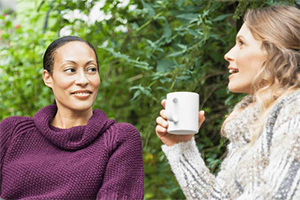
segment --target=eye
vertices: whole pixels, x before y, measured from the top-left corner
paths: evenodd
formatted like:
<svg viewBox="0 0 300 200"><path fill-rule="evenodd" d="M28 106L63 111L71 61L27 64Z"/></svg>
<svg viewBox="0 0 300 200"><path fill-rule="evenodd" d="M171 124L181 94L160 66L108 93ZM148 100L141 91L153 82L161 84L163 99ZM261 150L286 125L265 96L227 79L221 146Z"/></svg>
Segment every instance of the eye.
<svg viewBox="0 0 300 200"><path fill-rule="evenodd" d="M238 40L238 42L239 46L245 45L244 44L244 42L242 40Z"/></svg>
<svg viewBox="0 0 300 200"><path fill-rule="evenodd" d="M75 69L74 68L67 68L63 71L67 73L71 73L75 72Z"/></svg>
<svg viewBox="0 0 300 200"><path fill-rule="evenodd" d="M95 67L90 67L86 70L89 72L97 72L97 68Z"/></svg>

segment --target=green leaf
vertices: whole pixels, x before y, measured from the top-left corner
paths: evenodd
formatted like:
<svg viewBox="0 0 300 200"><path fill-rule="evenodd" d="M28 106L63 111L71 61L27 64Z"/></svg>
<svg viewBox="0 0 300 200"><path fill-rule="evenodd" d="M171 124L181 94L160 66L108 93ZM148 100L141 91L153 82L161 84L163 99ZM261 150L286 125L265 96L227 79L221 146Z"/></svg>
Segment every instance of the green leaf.
<svg viewBox="0 0 300 200"><path fill-rule="evenodd" d="M141 93L140 89L139 91L138 89L134 94L134 95L131 99L130 101L134 101Z"/></svg>
<svg viewBox="0 0 300 200"><path fill-rule="evenodd" d="M166 38L170 38L172 35L172 31L168 22L166 18L164 18L165 22L164 30L163 37Z"/></svg>
<svg viewBox="0 0 300 200"><path fill-rule="evenodd" d="M177 0L176 3L176 4L178 7L182 7L182 6L185 2L185 0Z"/></svg>
<svg viewBox="0 0 300 200"><path fill-rule="evenodd" d="M174 68L174 63L171 61L164 59L160 59L162 60L158 60L157 63L157 72L168 72L173 70Z"/></svg>
<svg viewBox="0 0 300 200"><path fill-rule="evenodd" d="M199 14L187 13L186 14L182 14L176 15L176 19L177 18L186 23L193 21L197 21L199 16Z"/></svg>
<svg viewBox="0 0 300 200"><path fill-rule="evenodd" d="M144 8L152 18L153 17L156 15L155 11L151 6L150 4L146 3L142 0L141 1L142 3Z"/></svg>
<svg viewBox="0 0 300 200"><path fill-rule="evenodd" d="M225 15L220 15L211 21L217 22L215 21L221 21L228 17L234 15L232 14L223 14Z"/></svg>
<svg viewBox="0 0 300 200"><path fill-rule="evenodd" d="M176 51L168 55L167 54L167 58L171 57L175 57L183 55L185 52L185 50L181 51Z"/></svg>
<svg viewBox="0 0 300 200"><path fill-rule="evenodd" d="M187 50L187 45L182 44L178 44L176 45L185 51Z"/></svg>

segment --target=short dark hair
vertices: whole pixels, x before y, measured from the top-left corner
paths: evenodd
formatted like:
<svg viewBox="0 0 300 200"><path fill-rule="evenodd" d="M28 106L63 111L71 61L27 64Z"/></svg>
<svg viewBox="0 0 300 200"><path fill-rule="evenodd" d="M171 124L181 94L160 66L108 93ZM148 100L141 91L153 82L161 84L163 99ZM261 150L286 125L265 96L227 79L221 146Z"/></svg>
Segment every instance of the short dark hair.
<svg viewBox="0 0 300 200"><path fill-rule="evenodd" d="M97 54L95 49L90 43L79 37L75 36L66 36L59 38L52 42L48 47L45 52L43 59L43 68L48 71L51 75L53 74L53 70L54 56L53 56L56 50L57 49L62 46L70 42L77 41L82 42L86 44L94 51L96 58L97 67L99 70L99 66Z"/></svg>

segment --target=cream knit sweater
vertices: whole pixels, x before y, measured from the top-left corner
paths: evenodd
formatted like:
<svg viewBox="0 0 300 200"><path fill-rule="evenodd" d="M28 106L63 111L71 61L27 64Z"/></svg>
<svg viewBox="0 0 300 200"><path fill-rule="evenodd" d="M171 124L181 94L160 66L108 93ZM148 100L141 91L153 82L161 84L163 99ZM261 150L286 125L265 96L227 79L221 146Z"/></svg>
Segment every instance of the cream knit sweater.
<svg viewBox="0 0 300 200"><path fill-rule="evenodd" d="M227 137L230 141L228 147L228 153L221 166L221 169L217 176L210 173L199 153L194 140L177 144L171 147L163 145L162 148L168 159L172 169L187 199L218 200L269 200L274 199L279 200L300 200L300 89L284 98L275 105L269 115L262 133L252 146L248 148L244 148L249 142L250 135L249 130L249 126L257 119L258 111L255 107L247 107L250 97L245 99L235 107L247 106L235 118L227 123L224 129Z"/></svg>

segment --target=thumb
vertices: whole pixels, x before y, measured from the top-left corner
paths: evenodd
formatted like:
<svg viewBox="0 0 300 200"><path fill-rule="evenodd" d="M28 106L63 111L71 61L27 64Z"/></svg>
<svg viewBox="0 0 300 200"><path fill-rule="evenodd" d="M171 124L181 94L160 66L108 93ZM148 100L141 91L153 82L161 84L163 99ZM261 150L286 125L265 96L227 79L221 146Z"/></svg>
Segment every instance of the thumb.
<svg viewBox="0 0 300 200"><path fill-rule="evenodd" d="M205 120L205 113L202 109L200 112L199 110L199 128L200 128L202 124Z"/></svg>

